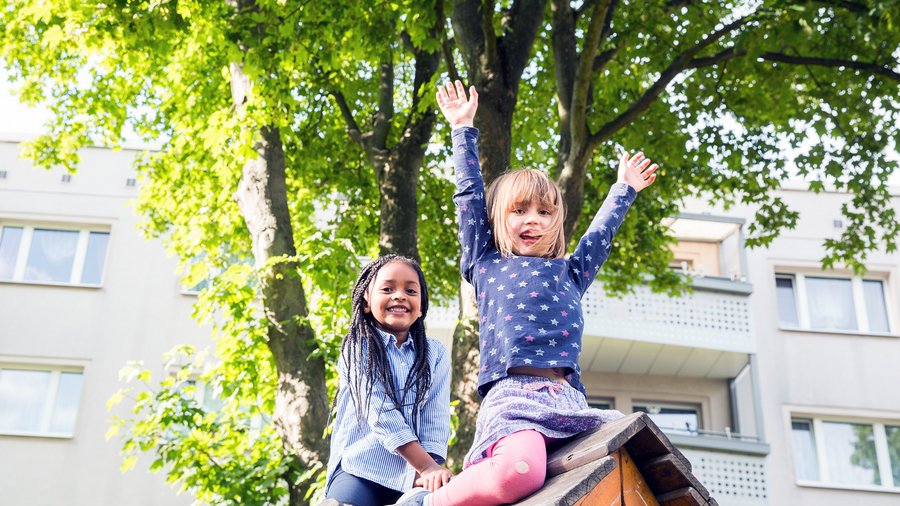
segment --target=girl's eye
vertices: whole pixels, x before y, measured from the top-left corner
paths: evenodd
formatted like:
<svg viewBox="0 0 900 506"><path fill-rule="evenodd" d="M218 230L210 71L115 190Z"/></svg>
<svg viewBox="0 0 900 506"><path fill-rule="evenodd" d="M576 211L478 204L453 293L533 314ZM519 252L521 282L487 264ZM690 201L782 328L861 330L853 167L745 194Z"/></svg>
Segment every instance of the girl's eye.
<svg viewBox="0 0 900 506"><path fill-rule="evenodd" d="M520 215L524 213L524 210L519 208L516 208L515 210L514 208L512 212L517 215Z"/></svg>
<svg viewBox="0 0 900 506"><path fill-rule="evenodd" d="M393 290L389 287L382 287L380 290L381 292L388 293Z"/></svg>
<svg viewBox="0 0 900 506"><path fill-rule="evenodd" d="M413 289L407 289L407 293L411 295L413 295L417 294L417 291Z"/></svg>
<svg viewBox="0 0 900 506"><path fill-rule="evenodd" d="M545 215L548 216L552 214L549 210L541 210L540 213L541 215Z"/></svg>

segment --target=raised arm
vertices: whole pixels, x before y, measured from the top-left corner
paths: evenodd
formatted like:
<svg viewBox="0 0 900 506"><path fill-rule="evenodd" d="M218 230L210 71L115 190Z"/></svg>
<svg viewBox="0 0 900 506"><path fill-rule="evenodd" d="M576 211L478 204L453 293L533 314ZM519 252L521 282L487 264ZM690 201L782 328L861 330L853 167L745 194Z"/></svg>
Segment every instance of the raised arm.
<svg viewBox="0 0 900 506"><path fill-rule="evenodd" d="M572 277L583 293L596 277L600 267L605 261L611 251L613 239L624 218L625 214L631 206L639 192L652 184L656 178L657 165L653 163L640 152L631 157L625 152L620 160L617 183L612 186L607 197L573 252L569 259L569 266Z"/></svg>
<svg viewBox="0 0 900 506"><path fill-rule="evenodd" d="M472 282L475 262L493 243L487 215L484 184L480 169L477 146L478 132L472 125L477 108L478 96L474 88L470 89L471 95L468 99L462 85L458 80L455 86L448 85L439 88L437 95L441 111L453 127L452 137L453 147L453 158L457 192L452 197L457 208L459 231L458 237L461 245L461 273L467 281Z"/></svg>

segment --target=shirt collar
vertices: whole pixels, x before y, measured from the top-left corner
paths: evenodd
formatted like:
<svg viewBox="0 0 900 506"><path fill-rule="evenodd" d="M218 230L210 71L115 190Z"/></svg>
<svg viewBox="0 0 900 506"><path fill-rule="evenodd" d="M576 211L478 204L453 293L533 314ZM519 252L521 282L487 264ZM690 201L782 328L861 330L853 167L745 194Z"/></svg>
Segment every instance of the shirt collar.
<svg viewBox="0 0 900 506"><path fill-rule="evenodd" d="M396 343L397 341L396 336L381 329L377 327L375 327L383 342L386 347L390 346L397 349ZM406 347L414 351L415 347L412 339L408 334L406 341L401 345L399 349L402 349Z"/></svg>

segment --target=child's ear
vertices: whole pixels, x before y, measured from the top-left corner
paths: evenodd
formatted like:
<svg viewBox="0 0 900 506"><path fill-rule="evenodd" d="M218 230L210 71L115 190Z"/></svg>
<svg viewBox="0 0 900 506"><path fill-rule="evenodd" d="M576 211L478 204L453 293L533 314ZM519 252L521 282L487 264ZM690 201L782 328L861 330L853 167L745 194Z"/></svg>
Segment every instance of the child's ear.
<svg viewBox="0 0 900 506"><path fill-rule="evenodd" d="M368 295L366 291L363 296L364 300L363 307L363 312L366 313L370 313L371 311L369 304Z"/></svg>

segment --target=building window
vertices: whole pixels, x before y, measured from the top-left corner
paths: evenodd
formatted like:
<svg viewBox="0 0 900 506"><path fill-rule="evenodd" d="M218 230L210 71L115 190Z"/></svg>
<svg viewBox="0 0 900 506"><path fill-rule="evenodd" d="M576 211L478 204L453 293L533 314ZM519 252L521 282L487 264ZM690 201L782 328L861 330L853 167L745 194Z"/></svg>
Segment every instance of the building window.
<svg viewBox="0 0 900 506"><path fill-rule="evenodd" d="M852 488L883 489L900 489L900 422L888 423L865 421L834 420L815 418L792 418L792 439L796 478L799 483L822 484Z"/></svg>
<svg viewBox="0 0 900 506"><path fill-rule="evenodd" d="M101 284L110 232L98 230L58 228L22 225L4 225L0 226L0 280L99 286Z"/></svg>
<svg viewBox="0 0 900 506"><path fill-rule="evenodd" d="M686 404L658 403L652 402L638 402L633 404L632 408L634 412L642 411L648 414L649 416L658 427L669 433L678 433L692 435L697 435L700 428L700 412L697 406Z"/></svg>
<svg viewBox="0 0 900 506"><path fill-rule="evenodd" d="M0 370L0 434L63 437L73 437L83 379L82 372L73 370L28 368L21 366L10 367L2 366Z"/></svg>
<svg viewBox="0 0 900 506"><path fill-rule="evenodd" d="M776 277L776 300L778 308L779 326L785 328L872 333L890 333L890 328L884 281L879 279L866 279L858 277L839 277L799 274L788 274L778 273Z"/></svg>
<svg viewBox="0 0 900 506"><path fill-rule="evenodd" d="M597 409L605 410L609 410L613 409L614 403L612 398L606 398L598 397L596 398L589 398L587 402L589 407Z"/></svg>

